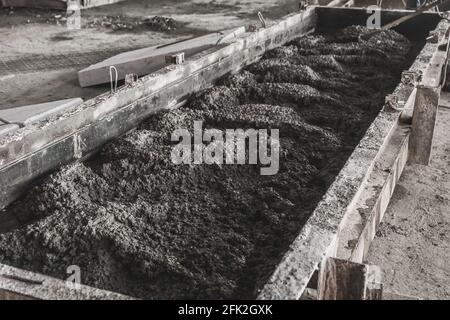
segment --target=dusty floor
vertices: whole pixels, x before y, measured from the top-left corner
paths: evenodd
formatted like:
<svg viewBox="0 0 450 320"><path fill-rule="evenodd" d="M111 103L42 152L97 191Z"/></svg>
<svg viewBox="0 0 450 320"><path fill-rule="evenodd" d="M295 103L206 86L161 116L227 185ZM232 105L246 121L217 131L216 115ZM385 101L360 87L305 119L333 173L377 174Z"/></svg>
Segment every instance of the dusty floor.
<svg viewBox="0 0 450 320"><path fill-rule="evenodd" d="M99 86L83 89L78 86L77 71L117 53L143 47L167 43L209 32L258 23L257 12L261 11L268 21L275 18L279 18L298 9L298 0L188 0L128 0L124 2L81 11L83 29L75 31L67 31L64 20L65 12L22 8L0 8L0 109L73 97L91 98L108 90L107 86ZM170 17L176 21L176 29L158 31L147 24L135 25L155 16ZM134 26L132 30L121 27L121 25ZM49 60L54 64L48 67ZM30 69L24 71L24 65Z"/></svg>
<svg viewBox="0 0 450 320"><path fill-rule="evenodd" d="M385 95L392 91L398 82L401 72L412 62L410 41L393 31L376 34L366 41L358 41L360 34L369 31L361 27L350 28L329 36L315 35L301 38L288 45L267 53L264 58L237 75L224 79L221 84L194 95L183 108L152 118L124 138L104 147L100 154L88 162L64 168L33 189L24 200L11 206L12 214L30 223L26 226L0 235L0 262L63 278L67 267L73 264L81 266L84 282L90 285L144 298L254 298L301 228L383 104ZM273 176L261 176L258 165L173 165L170 155L173 145L169 138L174 129L191 128L194 120L202 120L205 127L221 130L229 128L280 129L280 172Z"/></svg>
<svg viewBox="0 0 450 320"><path fill-rule="evenodd" d="M431 166L413 165L407 166L396 189L384 219L371 246L368 258L369 263L378 265L383 269L385 290L395 294L426 299L450 299L450 148L450 109L442 107L439 111L435 134ZM445 99L450 107L450 101L448 93Z"/></svg>

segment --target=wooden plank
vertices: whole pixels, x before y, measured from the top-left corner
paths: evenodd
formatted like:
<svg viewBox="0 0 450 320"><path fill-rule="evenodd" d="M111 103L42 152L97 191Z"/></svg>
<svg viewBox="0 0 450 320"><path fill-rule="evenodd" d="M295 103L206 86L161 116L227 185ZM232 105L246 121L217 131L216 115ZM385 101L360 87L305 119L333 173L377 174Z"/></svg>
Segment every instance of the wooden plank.
<svg viewBox="0 0 450 320"><path fill-rule="evenodd" d="M127 74L134 74L141 76L152 73L166 66L166 56L184 52L185 58L193 56L195 54L217 45L219 42L223 44L234 40L239 36L245 33L245 27L241 27L221 32L213 33L203 36L162 46L157 46L130 51L114 56L96 64L90 66L78 72L79 83L81 87L91 86L110 82L110 66L114 66L117 70L118 76L118 80L124 80Z"/></svg>
<svg viewBox="0 0 450 320"><path fill-rule="evenodd" d="M448 65L449 45L449 28L442 28L432 33L430 40L438 45L438 49L433 55L430 67L424 73L420 85L417 85L417 90L414 109L412 119L412 129L410 143L409 163L416 164L428 165L430 160L435 126L441 89L444 84L446 70Z"/></svg>
<svg viewBox="0 0 450 320"><path fill-rule="evenodd" d="M409 2L413 1L415 3L416 0L390 0L388 1L382 1L381 5L380 5L382 9L405 9L408 7L405 7L405 2ZM351 7L367 7L373 5L377 5L378 0L351 0L346 3L346 6Z"/></svg>
<svg viewBox="0 0 450 320"><path fill-rule="evenodd" d="M381 300L382 295L381 272L380 267L366 265L344 260L332 258L326 258L322 263L319 271L317 295L318 300Z"/></svg>
<svg viewBox="0 0 450 320"><path fill-rule="evenodd" d="M337 257L343 259L359 263L364 261L372 241L376 235L376 231L385 214L388 204L406 164L408 157L409 130L406 125L398 124L390 135L389 142L383 148L378 163L374 168L362 193L355 205L350 211L339 233L339 239Z"/></svg>
<svg viewBox="0 0 450 320"><path fill-rule="evenodd" d="M438 0L436 1L435 1L430 4L425 5L416 10L416 11L398 19L387 24L382 27L382 30L387 30L392 29L406 22L407 21L412 19L432 9L441 4L445 5L449 3L450 1L448 0Z"/></svg>
<svg viewBox="0 0 450 320"><path fill-rule="evenodd" d="M365 294L366 268L367 266L348 261L331 258L326 258L322 263L319 271L318 284L318 300L364 300Z"/></svg>
<svg viewBox="0 0 450 320"><path fill-rule="evenodd" d="M40 274L9 266L0 263L0 300L7 299L22 300L26 299L43 300L55 300L59 299L64 300L70 299L77 300L91 299L98 300L134 300L131 297L117 293L99 289L80 284L76 287L69 286L66 281Z"/></svg>
<svg viewBox="0 0 450 320"><path fill-rule="evenodd" d="M438 44L438 50L434 53L431 61L430 66L422 76L420 84L424 86L437 88L438 87L442 87L444 84L446 76L446 71L448 63L449 47L448 38L447 34L447 39L441 43ZM449 30L439 30L441 31L432 33L432 37L438 37L438 32L445 33ZM437 38L435 41L437 42Z"/></svg>
<svg viewBox="0 0 450 320"><path fill-rule="evenodd" d="M437 110L439 102L439 98L440 88L436 88L419 85L418 84L412 122L412 129L409 149L410 149L408 163L415 164L429 165L431 154L432 145L436 120Z"/></svg>

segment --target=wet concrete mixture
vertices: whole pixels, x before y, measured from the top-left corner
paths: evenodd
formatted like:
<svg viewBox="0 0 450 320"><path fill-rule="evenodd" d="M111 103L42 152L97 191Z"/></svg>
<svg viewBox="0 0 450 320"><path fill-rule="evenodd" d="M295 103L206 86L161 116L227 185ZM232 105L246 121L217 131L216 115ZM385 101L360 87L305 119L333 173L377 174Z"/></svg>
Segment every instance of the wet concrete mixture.
<svg viewBox="0 0 450 320"><path fill-rule="evenodd" d="M0 233L0 262L65 279L68 266L79 265L83 284L143 298L158 299L193 298L255 298L304 224L384 103L384 97L393 91L400 78L401 71L408 68L414 58L411 41L393 31L380 32L364 39L359 36L370 31L362 27L350 27L330 34L315 34L301 37L287 45L266 53L263 58L237 74L226 77L213 87L194 94L184 107L153 117L125 136L103 147L99 154L85 162L67 166L46 178L23 199L6 209L9 214L19 217L23 226ZM192 128L194 120L202 120L204 128L226 129L245 128L280 129L280 171L274 176L260 176L260 165L174 165L171 160L172 143L169 138L175 129Z"/></svg>

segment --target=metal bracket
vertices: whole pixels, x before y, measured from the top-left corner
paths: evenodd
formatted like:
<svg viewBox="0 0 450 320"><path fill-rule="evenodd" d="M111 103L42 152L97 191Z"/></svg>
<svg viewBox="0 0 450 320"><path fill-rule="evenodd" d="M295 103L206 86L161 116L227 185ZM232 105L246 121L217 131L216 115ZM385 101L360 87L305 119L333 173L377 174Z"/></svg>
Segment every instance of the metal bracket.
<svg viewBox="0 0 450 320"><path fill-rule="evenodd" d="M137 82L139 78L137 74L127 74L125 77L125 85L128 86L132 86Z"/></svg>
<svg viewBox="0 0 450 320"><path fill-rule="evenodd" d="M185 56L184 52L180 52L172 55L169 55L165 56L165 62L168 64L174 64L178 65L184 63L185 61Z"/></svg>

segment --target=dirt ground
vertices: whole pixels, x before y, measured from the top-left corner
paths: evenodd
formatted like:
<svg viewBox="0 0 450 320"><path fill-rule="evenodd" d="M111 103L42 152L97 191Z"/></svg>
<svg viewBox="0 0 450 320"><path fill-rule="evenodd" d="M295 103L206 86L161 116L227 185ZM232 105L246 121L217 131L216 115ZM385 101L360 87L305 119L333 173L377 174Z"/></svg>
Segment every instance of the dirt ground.
<svg viewBox="0 0 450 320"><path fill-rule="evenodd" d="M83 89L78 86L77 71L117 53L143 47L167 43L209 32L258 23L257 12L261 10L267 21L279 18L298 9L298 0L195 0L191 1L175 0L129 0L121 3L89 9L82 11L82 30L67 31L64 20L65 12L22 8L0 8L0 110L19 106L73 97L91 98L108 90L108 86L99 86ZM170 17L176 21L176 28L160 31L139 23L154 16ZM48 67L49 59L55 65ZM93 56L91 52L98 52L98 56ZM125 28L132 25L133 29Z"/></svg>
<svg viewBox="0 0 450 320"><path fill-rule="evenodd" d="M371 246L368 258L369 263L378 265L383 269L385 290L391 293L424 299L450 299L450 167L450 109L441 107L439 111L433 149L433 154L430 166L415 165L407 166L395 191L385 217L374 241ZM445 99L450 106L450 100L447 92Z"/></svg>

